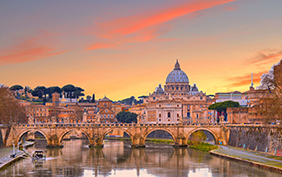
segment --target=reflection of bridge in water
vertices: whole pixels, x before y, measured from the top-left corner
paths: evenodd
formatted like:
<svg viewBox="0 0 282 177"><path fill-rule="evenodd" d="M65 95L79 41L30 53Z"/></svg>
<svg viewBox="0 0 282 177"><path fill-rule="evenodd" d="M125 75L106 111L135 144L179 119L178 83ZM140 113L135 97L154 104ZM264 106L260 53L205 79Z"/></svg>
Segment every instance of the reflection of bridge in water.
<svg viewBox="0 0 282 177"><path fill-rule="evenodd" d="M221 125L201 125L179 124L59 124L56 123L52 124L30 124L16 125L12 126L11 130L7 139L5 143L6 146L11 146L13 142L16 144L21 140L23 136L29 132L38 132L42 134L46 138L48 147L55 147L62 146L62 141L66 134L74 131L78 131L83 133L87 137L89 141L89 147L102 147L104 137L109 133L113 131L122 131L126 133L130 136L132 143L132 147L144 147L147 136L152 132L158 130L162 130L168 132L172 137L174 142L174 146L187 146L187 141L193 132L200 130L204 130L210 133L214 138L216 144L220 141L224 144L228 144L229 134L229 130L227 126Z"/></svg>
<svg viewBox="0 0 282 177"><path fill-rule="evenodd" d="M125 170L136 169L138 177L141 169L147 168L149 174L153 174L159 176L165 175L166 176L183 176L190 171L196 171L199 167L199 163L205 162L210 169L217 169L221 171L229 170L229 162L224 163L221 159L202 152L185 148L172 148L171 146L163 144L158 144L150 145L146 148L131 148L128 142L116 141L111 141L105 144L104 148L94 148L90 149L84 148L79 148L79 152L81 155L77 156L76 154L56 148L47 150L46 157L61 157L56 159L56 163L48 160L45 168L50 169L56 169L56 166L62 164L66 163L65 159L69 159L69 163L76 161L77 162L86 169L93 170L93 175L97 177L99 173L103 172L103 174L109 174L113 171L123 169ZM70 141L66 142L68 148L73 148L77 150L78 147L83 147L82 140L75 140L72 142ZM74 169L64 169L65 173L82 173L83 169L76 168ZM177 170L178 175L175 174L175 169ZM166 171L159 171L160 168ZM159 151L160 147L164 150ZM56 174L55 170L53 174ZM71 147L73 143L73 147Z"/></svg>

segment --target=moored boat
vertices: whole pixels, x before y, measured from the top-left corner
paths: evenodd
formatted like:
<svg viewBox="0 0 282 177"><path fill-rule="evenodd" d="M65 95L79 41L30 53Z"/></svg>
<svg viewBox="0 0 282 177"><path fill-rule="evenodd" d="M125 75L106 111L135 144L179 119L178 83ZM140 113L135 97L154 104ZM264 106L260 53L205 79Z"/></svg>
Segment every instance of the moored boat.
<svg viewBox="0 0 282 177"><path fill-rule="evenodd" d="M39 161L45 161L46 160L46 156L44 155L43 151L35 151L32 156L32 160L36 162Z"/></svg>

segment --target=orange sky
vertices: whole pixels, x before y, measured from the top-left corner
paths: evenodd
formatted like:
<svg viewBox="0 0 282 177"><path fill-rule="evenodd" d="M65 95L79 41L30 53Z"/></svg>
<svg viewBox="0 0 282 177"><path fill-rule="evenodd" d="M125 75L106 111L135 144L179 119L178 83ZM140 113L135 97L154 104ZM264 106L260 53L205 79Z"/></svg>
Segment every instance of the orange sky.
<svg viewBox="0 0 282 177"><path fill-rule="evenodd" d="M163 0L150 1L146 0L135 2L129 0L119 1L97 1L79 2L74 0L62 1L33 1L21 2L10 0L12 1L0 1L0 16L5 17L0 19L1 30L0 55L0 83L10 86L17 84L34 88L39 85L48 87L57 85L61 87L67 84L71 84L84 88L86 95L96 94L96 100L106 95L113 100L118 100L133 96L146 95L153 92L155 88L160 84L164 85L167 75L173 70L176 59L178 59L182 70L187 74L191 85L195 82L199 89L208 94L237 90L242 91L248 90L251 81L251 73L253 73L255 87L259 85L260 77L263 73L268 72L272 65L282 59L282 22L281 1L272 0L268 1L258 0L245 1L241 0L177 0L173 1Z"/></svg>

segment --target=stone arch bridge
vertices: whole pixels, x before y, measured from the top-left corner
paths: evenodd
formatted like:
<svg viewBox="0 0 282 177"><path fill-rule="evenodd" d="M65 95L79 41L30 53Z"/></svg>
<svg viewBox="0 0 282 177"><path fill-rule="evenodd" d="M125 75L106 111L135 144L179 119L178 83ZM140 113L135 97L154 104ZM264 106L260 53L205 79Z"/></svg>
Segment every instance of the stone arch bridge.
<svg viewBox="0 0 282 177"><path fill-rule="evenodd" d="M211 133L214 138L216 145L220 142L225 145L227 145L229 138L229 128L223 125L201 125L179 124L87 124L89 123L81 124L63 124L55 123L53 124L31 124L13 125L7 138L5 146L11 146L13 143L16 144L21 141L22 137L29 132L39 132L44 135L47 141L47 147L62 147L62 141L65 135L73 131L77 131L81 132L88 138L89 142L89 147L103 147L103 140L105 136L109 133L113 131L122 131L127 133L130 137L132 141L132 147L144 147L146 137L152 132L156 130L162 130L170 133L174 141L174 146L187 146L187 141L191 134L196 131L201 130L205 130Z"/></svg>

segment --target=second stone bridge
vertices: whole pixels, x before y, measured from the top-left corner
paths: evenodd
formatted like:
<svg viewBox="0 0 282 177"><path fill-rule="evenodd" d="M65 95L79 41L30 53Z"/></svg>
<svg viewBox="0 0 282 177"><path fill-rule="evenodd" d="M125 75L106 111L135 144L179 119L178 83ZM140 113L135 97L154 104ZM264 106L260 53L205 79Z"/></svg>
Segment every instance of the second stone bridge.
<svg viewBox="0 0 282 177"><path fill-rule="evenodd" d="M173 146L187 146L187 142L189 137L195 132L199 130L204 130L211 133L214 138L215 143L217 144L220 142L225 145L227 145L229 138L229 128L223 125L201 125L179 124L86 124L61 124L55 123L53 124L30 124L16 125L12 126L11 130L7 139L6 146L11 146L13 143L16 144L21 141L22 137L28 133L33 132L38 132L45 136L47 143L47 147L62 147L62 141L65 135L73 131L77 132L81 132L88 138L89 142L89 147L103 147L103 140L107 134L113 131L122 131L127 133L130 137L132 141L132 147L144 147L147 136L152 132L158 130L162 130L168 132L172 137L174 142Z"/></svg>

